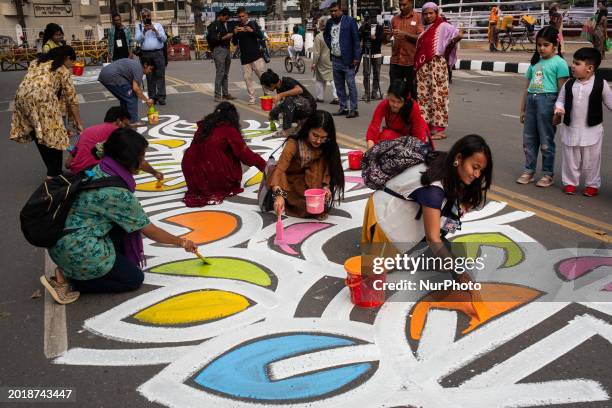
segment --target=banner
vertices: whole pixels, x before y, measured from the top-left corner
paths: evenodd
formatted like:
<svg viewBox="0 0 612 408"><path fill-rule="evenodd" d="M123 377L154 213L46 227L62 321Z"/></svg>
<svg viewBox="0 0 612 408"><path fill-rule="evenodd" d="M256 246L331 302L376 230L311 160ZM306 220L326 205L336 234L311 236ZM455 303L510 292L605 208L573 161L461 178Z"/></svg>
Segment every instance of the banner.
<svg viewBox="0 0 612 408"><path fill-rule="evenodd" d="M221 10L222 8L227 7L231 12L235 12L238 7L245 7L248 12L257 12L266 11L266 1L250 0L244 0L242 1L234 1L220 2L218 1L212 2L211 7L212 11L217 12Z"/></svg>
<svg viewBox="0 0 612 408"><path fill-rule="evenodd" d="M35 17L73 17L72 4L49 4L33 3L34 13Z"/></svg>

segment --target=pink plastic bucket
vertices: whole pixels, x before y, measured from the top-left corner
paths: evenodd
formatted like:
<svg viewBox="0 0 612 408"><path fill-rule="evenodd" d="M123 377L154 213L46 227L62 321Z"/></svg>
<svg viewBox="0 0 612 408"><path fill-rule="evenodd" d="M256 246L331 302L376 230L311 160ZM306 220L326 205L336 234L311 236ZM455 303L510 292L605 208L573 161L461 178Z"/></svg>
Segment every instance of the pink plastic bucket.
<svg viewBox="0 0 612 408"><path fill-rule="evenodd" d="M311 214L319 214L323 213L324 209L325 201L325 190L321 189L309 189L304 192L306 203L306 211Z"/></svg>

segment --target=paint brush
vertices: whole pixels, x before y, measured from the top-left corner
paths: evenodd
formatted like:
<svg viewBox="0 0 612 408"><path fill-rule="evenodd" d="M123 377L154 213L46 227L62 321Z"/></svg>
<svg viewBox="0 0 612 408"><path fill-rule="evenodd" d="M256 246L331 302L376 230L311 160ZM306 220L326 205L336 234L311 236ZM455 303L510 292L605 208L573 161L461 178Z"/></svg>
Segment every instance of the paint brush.
<svg viewBox="0 0 612 408"><path fill-rule="evenodd" d="M195 254L205 265L211 265L209 261L200 254L198 250L197 251L196 249Z"/></svg>
<svg viewBox="0 0 612 408"><path fill-rule="evenodd" d="M276 245L280 245L285 243L284 236L284 228L280 212L279 212L276 224L276 233L274 243Z"/></svg>

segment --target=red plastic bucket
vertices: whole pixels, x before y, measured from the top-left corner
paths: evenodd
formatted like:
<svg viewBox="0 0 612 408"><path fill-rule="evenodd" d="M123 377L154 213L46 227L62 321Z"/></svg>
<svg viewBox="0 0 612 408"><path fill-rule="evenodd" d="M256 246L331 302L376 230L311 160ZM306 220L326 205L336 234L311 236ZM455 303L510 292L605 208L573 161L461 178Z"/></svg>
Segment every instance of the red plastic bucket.
<svg viewBox="0 0 612 408"><path fill-rule="evenodd" d="M321 189L307 189L304 194L306 201L306 211L311 214L319 214L323 213L324 209L325 201L325 190Z"/></svg>
<svg viewBox="0 0 612 408"><path fill-rule="evenodd" d="M82 76L84 71L84 64L80 63L73 63L72 68L73 75L78 76Z"/></svg>
<svg viewBox="0 0 612 408"><path fill-rule="evenodd" d="M361 169L361 163L363 156L363 151L359 151L355 150L357 151L352 151L348 152L348 160L349 168L352 170L357 170Z"/></svg>
<svg viewBox="0 0 612 408"><path fill-rule="evenodd" d="M268 96L261 96L260 99L261 107L263 111L271 111L273 107L273 102L272 97Z"/></svg>
<svg viewBox="0 0 612 408"><path fill-rule="evenodd" d="M385 301L385 297L384 284L386 280L384 273L380 274L368 273L367 276L362 276L361 261L361 256L355 256L347 260L344 264L345 269L347 273L347 277L344 281L350 290L352 303L359 307L368 308L381 306ZM375 286L379 288L375 290Z"/></svg>

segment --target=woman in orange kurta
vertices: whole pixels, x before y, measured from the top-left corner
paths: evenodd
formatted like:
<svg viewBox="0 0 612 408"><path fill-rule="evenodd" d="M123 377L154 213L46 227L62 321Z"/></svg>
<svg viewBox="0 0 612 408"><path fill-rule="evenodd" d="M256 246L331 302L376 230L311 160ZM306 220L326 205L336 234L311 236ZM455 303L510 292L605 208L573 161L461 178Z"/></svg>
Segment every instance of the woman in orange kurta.
<svg viewBox="0 0 612 408"><path fill-rule="evenodd" d="M274 199L274 210L278 215L284 211L287 215L299 217L308 217L304 194L305 190L317 188L326 190L326 199L330 207L336 202L342 199L344 191L344 177L339 148L336 139L335 127L332 116L328 112L319 110L310 115L298 134L287 139L278 163L269 181ZM328 216L325 212L317 217L322 220Z"/></svg>

